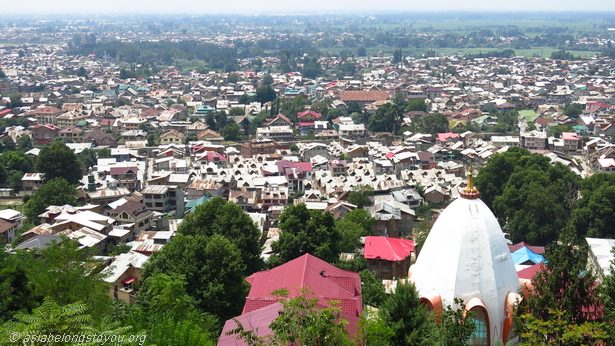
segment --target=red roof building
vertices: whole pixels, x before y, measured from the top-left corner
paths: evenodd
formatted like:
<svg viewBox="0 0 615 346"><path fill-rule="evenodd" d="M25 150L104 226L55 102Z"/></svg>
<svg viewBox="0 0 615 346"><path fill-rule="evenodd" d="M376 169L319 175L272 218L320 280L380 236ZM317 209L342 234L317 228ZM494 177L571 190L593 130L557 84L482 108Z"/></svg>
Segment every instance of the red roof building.
<svg viewBox="0 0 615 346"><path fill-rule="evenodd" d="M391 94L389 91L374 91L352 90L345 90L340 93L340 100L346 103L351 102L364 103L372 103L378 101L387 101Z"/></svg>
<svg viewBox="0 0 615 346"><path fill-rule="evenodd" d="M521 248L526 247L536 254L539 254L544 255L545 253L545 248L542 246L532 246L527 244L523 242L518 243L513 245L509 245L509 251L512 253L520 249Z"/></svg>
<svg viewBox="0 0 615 346"><path fill-rule="evenodd" d="M322 116L321 114L312 110L308 110L301 112L297 113L297 117L298 121L303 122L312 122L316 120L319 120Z"/></svg>
<svg viewBox="0 0 615 346"><path fill-rule="evenodd" d="M281 160L275 163L278 168L278 173L282 174L286 173L287 169L294 169L306 175L312 172L312 164L309 162L296 162L285 160Z"/></svg>
<svg viewBox="0 0 615 346"><path fill-rule="evenodd" d="M405 239L380 236L368 236L365 240L364 259L381 259L391 261L402 261L409 257L414 250L414 241Z"/></svg>
<svg viewBox="0 0 615 346"><path fill-rule="evenodd" d="M353 335L362 312L361 282L358 274L340 269L310 254L306 254L272 269L255 273L247 278L251 288L246 300L242 314L238 319L248 321L260 321L254 326L267 326L276 316L267 308L285 298L273 293L283 289L288 291L287 298L297 297L305 288L318 302L319 306L327 307L331 301L337 301L343 318L349 322L347 326L349 334ZM229 339L224 337L227 331L235 328L232 319L225 323L218 345L243 345L234 338ZM251 328L250 324L244 327Z"/></svg>
<svg viewBox="0 0 615 346"><path fill-rule="evenodd" d="M365 238L364 251L364 257L367 261L368 267L378 278L392 280L390 279L401 278L407 276L411 260L411 255L414 250L414 241L405 239L381 236L369 236Z"/></svg>
<svg viewBox="0 0 615 346"><path fill-rule="evenodd" d="M459 134L451 132L447 132L449 133L438 133L437 136L437 142L440 144L446 143L447 142L458 141L460 138Z"/></svg>

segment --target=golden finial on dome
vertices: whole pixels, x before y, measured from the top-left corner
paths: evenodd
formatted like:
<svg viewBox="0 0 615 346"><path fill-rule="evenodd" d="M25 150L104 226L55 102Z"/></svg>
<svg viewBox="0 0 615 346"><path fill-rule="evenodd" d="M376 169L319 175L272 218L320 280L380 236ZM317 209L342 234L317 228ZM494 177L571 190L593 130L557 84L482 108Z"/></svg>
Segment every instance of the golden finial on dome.
<svg viewBox="0 0 615 346"><path fill-rule="evenodd" d="M472 165L470 165L469 170L467 173L467 181L466 186L460 193L461 197L468 199L475 199L479 197L480 195L474 184L474 178L472 173L473 169Z"/></svg>

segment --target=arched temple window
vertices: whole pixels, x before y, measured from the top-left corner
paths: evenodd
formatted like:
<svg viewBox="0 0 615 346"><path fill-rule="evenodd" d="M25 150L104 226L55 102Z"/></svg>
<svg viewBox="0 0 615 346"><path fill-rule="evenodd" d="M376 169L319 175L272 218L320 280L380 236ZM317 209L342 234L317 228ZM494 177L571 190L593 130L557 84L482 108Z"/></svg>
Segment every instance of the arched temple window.
<svg viewBox="0 0 615 346"><path fill-rule="evenodd" d="M474 306L470 311L472 314L472 320L475 325L475 329L469 341L469 345L474 345L478 346L489 345L489 320L486 309L481 306Z"/></svg>

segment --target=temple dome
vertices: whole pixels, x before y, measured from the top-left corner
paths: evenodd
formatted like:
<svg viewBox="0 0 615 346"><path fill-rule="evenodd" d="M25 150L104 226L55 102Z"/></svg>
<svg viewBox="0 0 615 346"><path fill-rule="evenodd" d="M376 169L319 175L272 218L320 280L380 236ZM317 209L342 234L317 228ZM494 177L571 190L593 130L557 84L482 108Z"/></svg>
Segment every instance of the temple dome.
<svg viewBox="0 0 615 346"><path fill-rule="evenodd" d="M474 189L467 190L446 208L435 222L420 252L416 262L410 269L409 278L415 285L423 301L429 301L436 311L454 303L454 297L463 299L467 309L479 309L485 316L487 322L484 326L486 330L485 342L480 344L494 344L498 341L506 342L512 319L512 305L519 289L519 281L505 237L497 220L491 211L479 198L479 193Z"/></svg>

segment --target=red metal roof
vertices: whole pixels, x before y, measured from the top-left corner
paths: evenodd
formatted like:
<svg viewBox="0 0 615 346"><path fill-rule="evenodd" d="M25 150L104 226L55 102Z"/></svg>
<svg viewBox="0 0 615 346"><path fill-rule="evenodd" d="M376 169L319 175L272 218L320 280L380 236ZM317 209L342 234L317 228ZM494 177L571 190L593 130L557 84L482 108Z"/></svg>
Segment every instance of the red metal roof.
<svg viewBox="0 0 615 346"><path fill-rule="evenodd" d="M511 253L516 251L523 247L527 247L529 249L534 253L544 255L545 251L545 248L541 246L532 246L522 242L516 244L508 246Z"/></svg>
<svg viewBox="0 0 615 346"><path fill-rule="evenodd" d="M129 172L135 173L137 172L137 168L135 167L111 167L110 170L110 175L118 175L125 174Z"/></svg>
<svg viewBox="0 0 615 346"><path fill-rule="evenodd" d="M321 114L312 110L305 110L307 111L299 112L297 115L297 119L300 119L305 117L310 118L320 119L322 116Z"/></svg>
<svg viewBox="0 0 615 346"><path fill-rule="evenodd" d="M405 239L380 236L369 236L365 238L364 259L380 259L390 261L401 261L407 258L414 250L414 241Z"/></svg>
<svg viewBox="0 0 615 346"><path fill-rule="evenodd" d="M244 305L243 314L251 312L279 301L280 297L272 292L282 289L287 289L289 298L295 297L306 287L314 297L318 299L319 305L327 306L330 301L338 301L341 309L343 318L349 322L348 329L350 334L353 334L362 311L361 284L359 274L340 269L320 259L309 254L304 255L272 269L255 273L247 278L251 288Z"/></svg>
<svg viewBox="0 0 615 346"><path fill-rule="evenodd" d="M450 139L455 139L460 138L459 134L450 132L446 133L438 133L437 137L439 141L446 141Z"/></svg>
<svg viewBox="0 0 615 346"><path fill-rule="evenodd" d="M218 346L243 346L248 344L239 339L236 335L227 335L228 332L238 327L235 319L240 322L243 327L247 330L251 330L258 336L263 337L271 334L271 330L269 326L279 315L279 312L282 308L282 303L275 303L239 316L234 319L230 319L226 321L217 343Z"/></svg>
<svg viewBox="0 0 615 346"><path fill-rule="evenodd" d="M521 279L529 280L531 281L536 274L544 268L543 264L542 263L538 263L521 270L517 272L518 277Z"/></svg>
<svg viewBox="0 0 615 346"><path fill-rule="evenodd" d="M311 172L312 170L312 164L309 162L294 162L286 160L281 160L277 162L276 163L276 164L280 173L284 173L285 172L287 168L294 168L302 172Z"/></svg>

